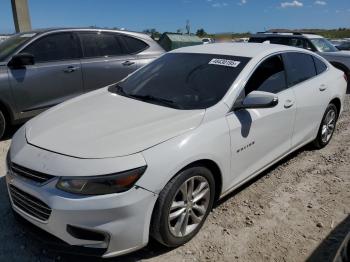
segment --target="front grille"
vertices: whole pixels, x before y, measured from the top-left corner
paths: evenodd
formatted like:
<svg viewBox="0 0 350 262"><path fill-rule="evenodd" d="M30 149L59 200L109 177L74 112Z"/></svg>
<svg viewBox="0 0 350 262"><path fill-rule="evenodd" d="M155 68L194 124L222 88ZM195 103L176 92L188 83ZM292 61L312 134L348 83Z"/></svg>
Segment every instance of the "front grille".
<svg viewBox="0 0 350 262"><path fill-rule="evenodd" d="M44 222L46 222L49 218L52 212L51 208L42 201L31 195L23 191L12 185L9 185L9 189L11 197L13 203L17 208L30 215Z"/></svg>
<svg viewBox="0 0 350 262"><path fill-rule="evenodd" d="M54 176L46 174L23 167L12 162L13 163L10 163L9 169L15 174L17 175L41 184L46 182L53 178L54 178Z"/></svg>

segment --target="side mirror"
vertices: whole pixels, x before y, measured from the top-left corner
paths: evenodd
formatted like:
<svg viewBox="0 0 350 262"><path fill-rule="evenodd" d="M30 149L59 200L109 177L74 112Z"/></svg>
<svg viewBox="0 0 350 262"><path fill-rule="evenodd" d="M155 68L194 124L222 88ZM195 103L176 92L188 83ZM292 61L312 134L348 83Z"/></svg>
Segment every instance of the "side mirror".
<svg viewBox="0 0 350 262"><path fill-rule="evenodd" d="M247 95L241 103L240 105L235 106L235 110L241 109L260 108L271 108L277 105L278 103L278 98L275 94L267 92L259 91L253 91Z"/></svg>
<svg viewBox="0 0 350 262"><path fill-rule="evenodd" d="M14 55L10 61L8 65L8 66L16 68L20 68L24 67L28 65L33 65L34 63L34 57L32 54L26 53L21 53Z"/></svg>

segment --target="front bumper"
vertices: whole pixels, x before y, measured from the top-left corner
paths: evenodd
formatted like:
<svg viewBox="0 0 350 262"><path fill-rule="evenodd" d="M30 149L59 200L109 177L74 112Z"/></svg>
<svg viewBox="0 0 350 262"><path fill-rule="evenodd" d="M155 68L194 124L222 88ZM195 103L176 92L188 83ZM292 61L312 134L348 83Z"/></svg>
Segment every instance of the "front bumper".
<svg viewBox="0 0 350 262"><path fill-rule="evenodd" d="M98 196L78 196L63 192L55 188L58 179L52 180L48 183L42 186L32 184L13 174L8 172L6 176L6 182L9 190L10 185L40 200L49 206L52 210L50 215L47 221L42 221L31 215L22 208L15 204L9 192L9 194L13 210L22 217L36 226L62 240L63 242L75 247L86 247L97 250L103 251L102 257L110 257L125 254L141 248L148 243L149 233L149 227L152 211L158 195L139 187L135 187L124 193ZM97 232L105 237L99 240L91 240L78 238L67 229L71 226L92 232Z"/></svg>

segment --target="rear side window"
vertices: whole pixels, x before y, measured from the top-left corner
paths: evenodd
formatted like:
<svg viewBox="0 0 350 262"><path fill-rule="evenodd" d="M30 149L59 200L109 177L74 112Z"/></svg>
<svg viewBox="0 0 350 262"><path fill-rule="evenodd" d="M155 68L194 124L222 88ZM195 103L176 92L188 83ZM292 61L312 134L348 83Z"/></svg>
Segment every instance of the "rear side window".
<svg viewBox="0 0 350 262"><path fill-rule="evenodd" d="M315 57L313 57L315 63L317 74L320 74L327 70L327 68L326 64L319 59Z"/></svg>
<svg viewBox="0 0 350 262"><path fill-rule="evenodd" d="M251 77L247 83L245 87L245 94L247 95L253 91L263 91L272 93L276 94L282 91L287 88L286 82L285 71L282 59L280 55L276 55L266 60L260 64Z"/></svg>
<svg viewBox="0 0 350 262"><path fill-rule="evenodd" d="M83 47L83 53L85 58L100 57L105 57L116 56L124 54L124 52L118 39L118 35L114 34L103 33L97 32L91 33L80 33L80 37Z"/></svg>
<svg viewBox="0 0 350 262"><path fill-rule="evenodd" d="M285 62L287 71L287 75L288 85L289 87L297 84L316 76L316 70L314 62L312 56L307 54L297 53L287 53L283 55L284 57Z"/></svg>
<svg viewBox="0 0 350 262"><path fill-rule="evenodd" d="M269 40L271 44L275 44L288 45L288 46L291 45L290 40L289 38L277 37L272 37L270 38L269 39Z"/></svg>
<svg viewBox="0 0 350 262"><path fill-rule="evenodd" d="M41 38L31 44L21 52L31 53L34 57L36 62L45 62L61 60L68 60L73 59L80 58L81 52L78 42L76 38L73 34L69 33L59 33L50 35Z"/></svg>
<svg viewBox="0 0 350 262"><path fill-rule="evenodd" d="M256 43L262 43L267 40L266 38L258 37L251 37L249 40L249 42Z"/></svg>
<svg viewBox="0 0 350 262"><path fill-rule="evenodd" d="M122 36L119 36L122 40L125 46L125 48L129 54L133 54L138 53L144 50L148 47L148 45L142 41L134 38L132 37L124 36L120 35Z"/></svg>

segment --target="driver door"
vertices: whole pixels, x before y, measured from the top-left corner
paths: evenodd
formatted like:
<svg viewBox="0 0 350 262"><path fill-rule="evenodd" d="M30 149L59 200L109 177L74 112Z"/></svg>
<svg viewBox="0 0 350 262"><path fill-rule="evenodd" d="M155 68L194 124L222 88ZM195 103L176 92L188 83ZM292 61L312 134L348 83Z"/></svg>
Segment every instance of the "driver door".
<svg viewBox="0 0 350 262"><path fill-rule="evenodd" d="M23 118L30 117L48 108L80 94L83 92L83 86L80 60L81 52L76 36L68 32L62 33L55 33L44 36L35 41L21 51L23 53L29 53L33 55L35 63L34 65L28 65L22 68L14 68L8 67L10 83L17 107L18 112Z"/></svg>
<svg viewBox="0 0 350 262"><path fill-rule="evenodd" d="M291 141L296 110L295 101L295 96L293 90L287 88L286 74L282 58L279 54L268 58L259 65L251 76L244 89L242 95L243 97L256 90L261 91L270 92L278 96L279 101L276 106L271 108L241 109L233 112L226 117L230 128L231 146L231 173L234 177L231 187L243 182L275 160L287 153L291 148Z"/></svg>

